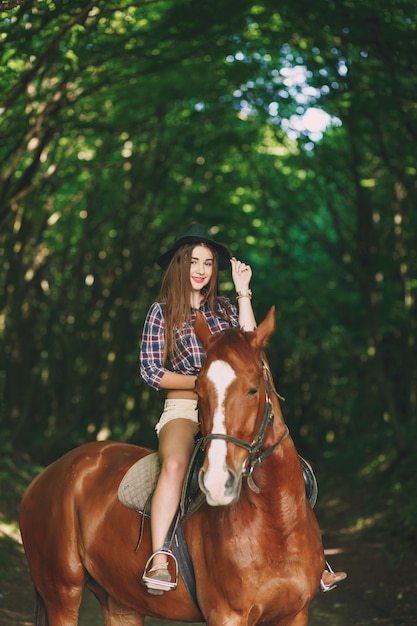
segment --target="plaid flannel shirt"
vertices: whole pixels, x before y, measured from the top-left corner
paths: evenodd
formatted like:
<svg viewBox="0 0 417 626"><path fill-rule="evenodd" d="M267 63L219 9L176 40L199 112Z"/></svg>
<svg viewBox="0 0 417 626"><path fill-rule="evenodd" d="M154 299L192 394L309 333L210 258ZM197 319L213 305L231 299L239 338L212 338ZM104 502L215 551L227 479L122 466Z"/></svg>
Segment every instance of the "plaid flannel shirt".
<svg viewBox="0 0 417 626"><path fill-rule="evenodd" d="M165 340L164 327L164 303L156 302L151 305L144 324L140 354L140 373L145 382L158 391L163 376L168 370L164 365L163 357ZM191 324L183 327L180 332L176 329L176 352L175 357L171 362L172 371L188 375L198 375L200 369L205 356L205 350L194 333L194 325L196 313L195 309L191 309ZM211 313L205 300L199 310L203 313L208 323L210 330L214 335L218 334L229 327L228 322ZM239 327L237 308L229 300L225 298L230 310L231 322L232 327ZM219 312L224 314L225 310L222 306Z"/></svg>

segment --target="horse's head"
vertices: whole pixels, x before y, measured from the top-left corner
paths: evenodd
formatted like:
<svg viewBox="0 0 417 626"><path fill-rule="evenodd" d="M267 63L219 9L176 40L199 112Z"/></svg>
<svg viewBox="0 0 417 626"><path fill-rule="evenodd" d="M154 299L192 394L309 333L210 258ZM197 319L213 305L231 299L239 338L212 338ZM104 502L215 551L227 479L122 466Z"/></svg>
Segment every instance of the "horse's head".
<svg viewBox="0 0 417 626"><path fill-rule="evenodd" d="M204 345L207 355L197 381L196 388L199 398L200 425L206 454L199 476L199 483L209 505L228 505L238 501L243 477L250 474L255 466L268 456L274 446L264 450L266 432L273 419L272 405L270 395L273 390L271 376L262 356L262 351L275 327L275 310L273 306L263 321L254 332L244 332L237 329L229 329L216 336L212 336L203 317L197 316L195 332Z"/></svg>

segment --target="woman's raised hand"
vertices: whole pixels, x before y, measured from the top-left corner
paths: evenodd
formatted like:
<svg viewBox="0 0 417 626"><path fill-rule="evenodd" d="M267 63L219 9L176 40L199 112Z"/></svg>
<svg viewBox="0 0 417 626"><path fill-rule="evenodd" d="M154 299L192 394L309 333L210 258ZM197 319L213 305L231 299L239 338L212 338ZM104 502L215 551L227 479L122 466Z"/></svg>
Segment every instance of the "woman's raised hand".
<svg viewBox="0 0 417 626"><path fill-rule="evenodd" d="M238 260L234 256L231 258L232 276L236 292L248 290L252 275L252 270L250 266Z"/></svg>

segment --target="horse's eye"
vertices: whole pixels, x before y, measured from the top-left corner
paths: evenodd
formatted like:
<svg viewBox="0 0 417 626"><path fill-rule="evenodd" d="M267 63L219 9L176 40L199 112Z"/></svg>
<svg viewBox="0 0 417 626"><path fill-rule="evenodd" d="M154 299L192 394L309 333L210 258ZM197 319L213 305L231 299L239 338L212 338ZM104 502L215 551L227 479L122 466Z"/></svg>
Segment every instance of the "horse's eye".
<svg viewBox="0 0 417 626"><path fill-rule="evenodd" d="M251 396L256 394L258 390L257 388L252 388L247 392L249 393L247 394Z"/></svg>

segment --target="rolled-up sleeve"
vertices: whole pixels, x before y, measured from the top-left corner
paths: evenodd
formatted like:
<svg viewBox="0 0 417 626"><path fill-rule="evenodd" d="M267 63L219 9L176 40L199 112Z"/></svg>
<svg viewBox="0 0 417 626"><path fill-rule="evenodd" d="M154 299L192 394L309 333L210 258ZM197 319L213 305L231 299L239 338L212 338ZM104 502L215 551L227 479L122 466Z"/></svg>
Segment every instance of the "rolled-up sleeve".
<svg viewBox="0 0 417 626"><path fill-rule="evenodd" d="M164 347L165 339L163 306L159 303L154 303L150 308L146 317L143 330L140 353L140 372L141 376L145 382L155 389L159 391L161 379L168 370L164 366Z"/></svg>

